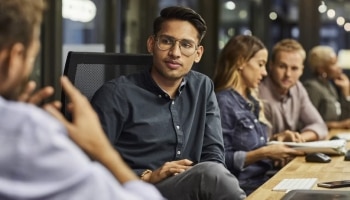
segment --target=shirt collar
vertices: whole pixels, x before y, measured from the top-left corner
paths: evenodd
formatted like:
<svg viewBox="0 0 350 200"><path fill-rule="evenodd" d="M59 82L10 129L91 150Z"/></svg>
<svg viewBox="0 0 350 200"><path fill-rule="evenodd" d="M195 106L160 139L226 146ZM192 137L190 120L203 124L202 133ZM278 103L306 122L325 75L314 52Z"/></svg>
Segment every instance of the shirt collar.
<svg viewBox="0 0 350 200"><path fill-rule="evenodd" d="M150 69L146 71L145 71L144 75L147 85L147 86L149 89L151 91L156 94L159 98L165 98L170 99L170 97L165 91L161 89L153 79L151 75L151 69ZM187 83L187 74L182 80L178 89L177 97L178 96L179 96L185 87Z"/></svg>
<svg viewBox="0 0 350 200"><path fill-rule="evenodd" d="M252 111L254 114L258 115L260 109L259 104L259 102L250 94L248 94L248 97L249 101L248 101L241 96L236 90L232 89L233 95L235 99L239 102L240 107L244 109Z"/></svg>
<svg viewBox="0 0 350 200"><path fill-rule="evenodd" d="M272 92L274 91L278 91L279 89L273 82L271 78L269 77L271 76L266 77L267 80L266 80L268 88L270 88L272 96L276 99L277 99L284 102L285 101L289 98L291 97L290 91L291 89L291 87L288 91L286 95L282 95L277 92ZM294 87L293 85L292 87Z"/></svg>
<svg viewBox="0 0 350 200"><path fill-rule="evenodd" d="M178 89L178 94L180 95L183 89L187 83L186 76L182 79L182 80Z"/></svg>

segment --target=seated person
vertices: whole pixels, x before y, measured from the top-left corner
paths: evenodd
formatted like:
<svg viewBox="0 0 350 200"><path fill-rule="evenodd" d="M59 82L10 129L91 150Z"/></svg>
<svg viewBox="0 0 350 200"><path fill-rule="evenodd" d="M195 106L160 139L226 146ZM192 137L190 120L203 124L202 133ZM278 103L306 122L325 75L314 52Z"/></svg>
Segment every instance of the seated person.
<svg viewBox="0 0 350 200"><path fill-rule="evenodd" d="M207 76L191 70L194 62L199 62L204 50L200 43L206 31L206 25L202 17L192 10L184 7L169 7L162 10L159 17L154 20L153 34L147 39L147 49L153 56L153 64L149 70L126 76L122 76L106 83L97 91L92 99L92 103L99 116L105 131L108 135L110 141L129 165L143 180L154 184L167 199L171 200L243 199L247 196L240 187L236 178L224 167L224 148L219 109L213 88L213 83Z"/></svg>
<svg viewBox="0 0 350 200"><path fill-rule="evenodd" d="M278 162L283 166L292 156L304 154L284 145L265 145L269 140L267 129L269 123L264 116L262 103L258 100L256 90L263 77L267 75L265 66L267 61L268 52L264 45L257 37L241 35L230 39L221 52L216 67L214 82L218 103L220 108L225 148L225 159L226 165L230 172L234 174L238 179L241 187L248 195L260 186L270 177L266 173L274 167L274 162Z"/></svg>
<svg viewBox="0 0 350 200"><path fill-rule="evenodd" d="M290 139L301 136L300 141L311 141L322 140L326 138L328 133L328 130L326 125L316 108L312 104L306 91L299 79L303 72L305 56L305 51L298 41L291 39L284 39L276 44L273 48L267 77L262 82L259 87L259 97L265 102L265 116L271 123L271 127L270 134L274 134L270 137L280 140L288 141L289 139L283 137L289 134ZM287 134L280 134L282 133L289 133Z"/></svg>
<svg viewBox="0 0 350 200"><path fill-rule="evenodd" d="M314 78L306 81L304 85L309 95L311 101L323 118L329 128L342 128L346 129L350 128L350 84L349 79L346 74L343 73L341 68L337 64L337 55L331 47L325 46L316 46L310 50L308 57L309 66L314 74Z"/></svg>
<svg viewBox="0 0 350 200"><path fill-rule="evenodd" d="M1 115L0 126L0 144L1 148L0 155L0 199L75 199L94 200L98 199L109 200L115 199L122 200L135 200L164 199L155 187L140 180L125 163L106 138L98 119L87 99L80 94L71 84L67 78L62 78L63 88L72 101L73 123L67 122L57 109L57 103L45 105L46 111L38 107L20 101L35 103L53 93L52 88L47 88L32 96L28 96L35 85L28 84L29 75L32 71L34 62L40 48L40 27L44 5L42 0L0 0L0 72L0 111ZM97 161L91 161L84 151L92 158Z"/></svg>

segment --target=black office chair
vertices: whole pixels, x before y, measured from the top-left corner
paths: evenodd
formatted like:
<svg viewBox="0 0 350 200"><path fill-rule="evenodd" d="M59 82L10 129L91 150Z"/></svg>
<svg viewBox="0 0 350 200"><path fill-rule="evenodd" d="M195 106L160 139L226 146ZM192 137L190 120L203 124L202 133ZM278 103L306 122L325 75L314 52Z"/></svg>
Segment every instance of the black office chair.
<svg viewBox="0 0 350 200"><path fill-rule="evenodd" d="M125 54L117 53L83 52L74 52L70 51L67 56L64 71L64 73L80 92L90 100L98 88L105 82L121 75L125 75L146 69L152 65L152 55L148 54ZM64 92L61 93L62 113L70 120L70 115L67 110L68 99Z"/></svg>

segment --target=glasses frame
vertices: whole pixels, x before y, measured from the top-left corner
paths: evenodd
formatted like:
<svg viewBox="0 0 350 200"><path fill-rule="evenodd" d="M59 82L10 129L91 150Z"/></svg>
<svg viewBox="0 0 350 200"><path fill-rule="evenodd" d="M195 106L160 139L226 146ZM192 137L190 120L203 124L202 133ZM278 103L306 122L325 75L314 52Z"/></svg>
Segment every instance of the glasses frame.
<svg viewBox="0 0 350 200"><path fill-rule="evenodd" d="M170 49L174 48L174 46L175 46L177 42L179 42L179 46L178 44L181 54L182 54L189 57L190 56L191 56L199 49L197 48L201 45L195 44L197 43L191 40L187 40L193 42L195 47L193 53L192 53L188 55L183 53L183 52L182 48L180 44L182 43L180 42L187 39L177 39L173 37L166 35L159 35L161 36L154 35L154 38L156 42L155 42L158 49L162 51L166 51ZM169 48L165 49L162 49L160 46L159 41L159 37L166 37L170 39L172 39L173 42L174 40L173 46L172 44Z"/></svg>

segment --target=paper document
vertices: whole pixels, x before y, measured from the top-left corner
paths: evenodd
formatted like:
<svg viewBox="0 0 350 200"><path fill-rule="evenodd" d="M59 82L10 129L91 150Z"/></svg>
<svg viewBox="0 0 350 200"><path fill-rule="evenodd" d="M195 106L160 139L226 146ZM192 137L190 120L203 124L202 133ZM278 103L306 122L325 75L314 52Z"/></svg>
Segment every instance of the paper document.
<svg viewBox="0 0 350 200"><path fill-rule="evenodd" d="M294 142L287 142L271 141L267 143L267 145L278 144L284 144L292 148L300 150L305 152L306 153L319 152L327 154L342 155L343 155L347 152L346 145L346 140L326 140L324 141L317 141L300 143Z"/></svg>

